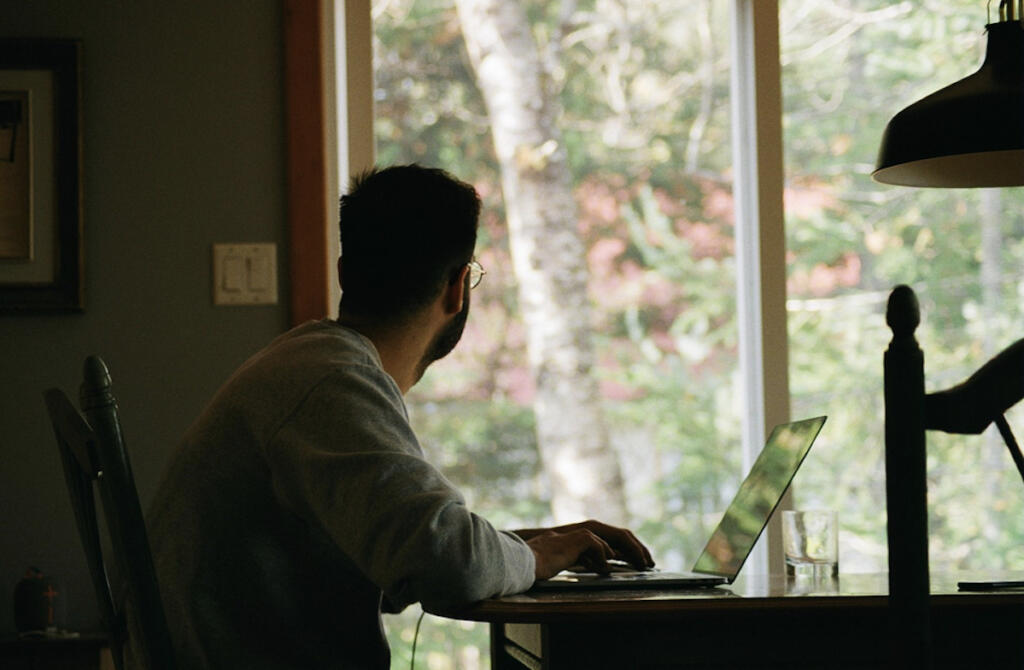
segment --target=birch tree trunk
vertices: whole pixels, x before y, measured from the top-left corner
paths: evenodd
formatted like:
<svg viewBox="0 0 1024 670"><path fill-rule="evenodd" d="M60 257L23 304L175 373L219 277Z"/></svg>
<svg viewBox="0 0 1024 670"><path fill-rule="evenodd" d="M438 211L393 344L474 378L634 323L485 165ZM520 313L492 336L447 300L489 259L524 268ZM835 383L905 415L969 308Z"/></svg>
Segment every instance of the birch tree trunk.
<svg viewBox="0 0 1024 670"><path fill-rule="evenodd" d="M545 86L546 76L528 18L518 0L456 0L460 22L476 78L488 108L501 177L520 305L527 329L529 362L536 389L534 406L541 456L552 486L553 512L558 523L593 517L620 524L626 521L624 488L619 462L611 447L601 410L597 383L592 373L594 355L591 342L585 250L577 231L577 211L573 197L565 147L557 130L558 103Z"/></svg>

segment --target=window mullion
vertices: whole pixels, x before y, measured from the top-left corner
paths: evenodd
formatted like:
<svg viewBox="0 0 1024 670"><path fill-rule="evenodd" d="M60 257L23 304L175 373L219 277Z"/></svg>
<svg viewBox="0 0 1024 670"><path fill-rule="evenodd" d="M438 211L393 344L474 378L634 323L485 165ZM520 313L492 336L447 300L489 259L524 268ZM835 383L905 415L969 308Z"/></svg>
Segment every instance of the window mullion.
<svg viewBox="0 0 1024 670"><path fill-rule="evenodd" d="M789 419L788 356L785 293L785 241L782 197L783 177L781 103L777 0L733 0L733 39L732 110L738 316L739 327L740 371L743 381L743 469L747 472L757 456L771 427ZM781 572L781 528L774 520L748 562L753 573ZM789 506L788 496L781 507Z"/></svg>

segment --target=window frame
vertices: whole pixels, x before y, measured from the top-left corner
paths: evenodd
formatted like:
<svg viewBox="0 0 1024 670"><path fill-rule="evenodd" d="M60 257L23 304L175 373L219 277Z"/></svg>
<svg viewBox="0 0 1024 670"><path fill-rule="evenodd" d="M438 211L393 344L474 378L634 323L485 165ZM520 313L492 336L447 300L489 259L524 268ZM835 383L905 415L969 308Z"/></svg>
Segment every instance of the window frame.
<svg viewBox="0 0 1024 670"><path fill-rule="evenodd" d="M742 448L744 473L751 467L772 427L790 420L786 294L785 226L783 202L784 172L782 133L782 108L778 0L732 0L732 37L733 61L731 86L734 180L734 199L736 206L737 303L739 312L740 369L745 387ZM765 537L760 540L749 560L754 567L753 573L779 574L783 573L781 515L774 515ZM787 491L779 509L792 508L792 491Z"/></svg>
<svg viewBox="0 0 1024 670"><path fill-rule="evenodd" d="M371 0L282 0L286 134L287 224L289 233L290 321L292 325L336 314L340 293L335 270L340 251L337 204L341 188L351 175L374 165ZM344 68L345 77L338 76L339 68Z"/></svg>
<svg viewBox="0 0 1024 670"><path fill-rule="evenodd" d="M342 186L352 175L374 164L372 33L371 0L284 0L285 21L286 107L288 122L288 218L291 246L291 311L293 325L335 311L339 295L334 269L340 252L337 239L337 201ZM782 116L778 0L729 0L732 4L732 76L731 87L736 216L740 367L746 390L743 402L743 469L748 471L772 426L790 419L783 179ZM748 564L753 574L782 573L781 525L774 519ZM781 508L792 506L788 492Z"/></svg>

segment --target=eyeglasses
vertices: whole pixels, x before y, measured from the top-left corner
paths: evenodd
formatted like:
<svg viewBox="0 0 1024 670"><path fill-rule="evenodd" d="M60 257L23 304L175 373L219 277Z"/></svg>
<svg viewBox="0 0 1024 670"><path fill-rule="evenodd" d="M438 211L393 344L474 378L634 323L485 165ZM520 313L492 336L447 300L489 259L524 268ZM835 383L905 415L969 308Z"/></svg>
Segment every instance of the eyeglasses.
<svg viewBox="0 0 1024 670"><path fill-rule="evenodd" d="M476 288L480 283L483 277L486 273L486 271L480 263L474 258L467 264L469 269L469 280L470 288Z"/></svg>

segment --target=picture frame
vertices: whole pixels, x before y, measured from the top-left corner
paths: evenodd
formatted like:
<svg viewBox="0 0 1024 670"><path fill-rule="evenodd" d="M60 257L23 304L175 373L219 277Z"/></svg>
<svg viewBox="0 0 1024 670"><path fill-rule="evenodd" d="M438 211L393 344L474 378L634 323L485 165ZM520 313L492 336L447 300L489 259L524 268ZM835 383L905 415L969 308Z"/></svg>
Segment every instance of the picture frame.
<svg viewBox="0 0 1024 670"><path fill-rule="evenodd" d="M0 39L0 315L83 311L83 247L80 41L67 39Z"/></svg>

